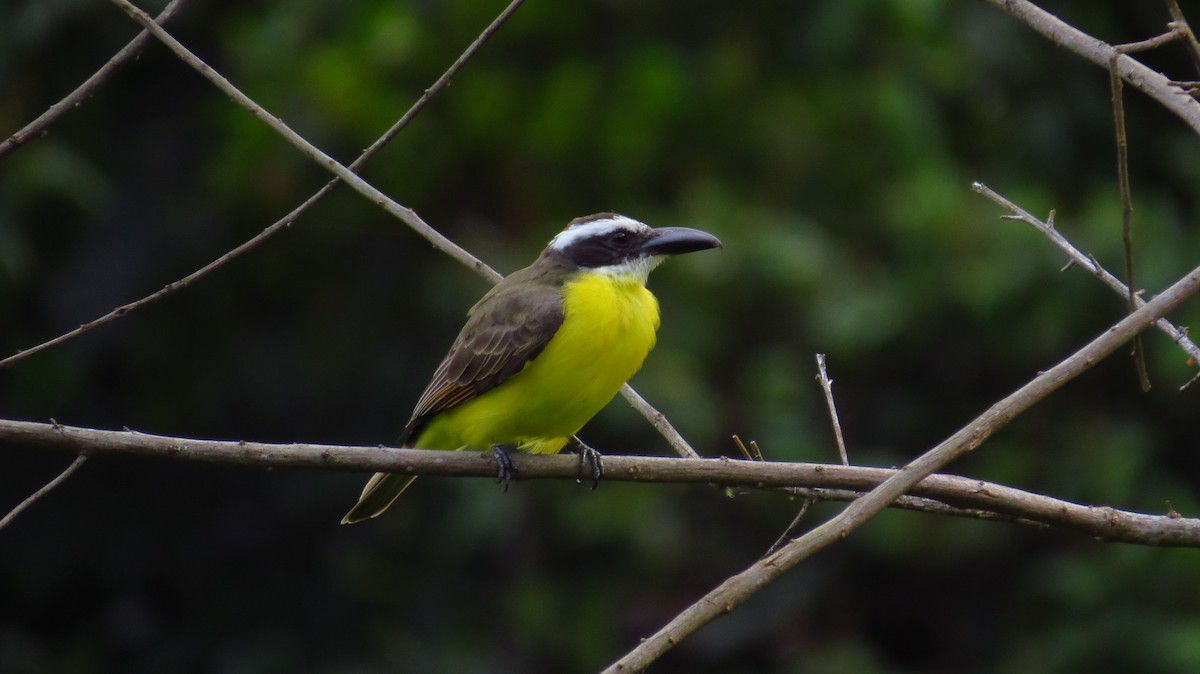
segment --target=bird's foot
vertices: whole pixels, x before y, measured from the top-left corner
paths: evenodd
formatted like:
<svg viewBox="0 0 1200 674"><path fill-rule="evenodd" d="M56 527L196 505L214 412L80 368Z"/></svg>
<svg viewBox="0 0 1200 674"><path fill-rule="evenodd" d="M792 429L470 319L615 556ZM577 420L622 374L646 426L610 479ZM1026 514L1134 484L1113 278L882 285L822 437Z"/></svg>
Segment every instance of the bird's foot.
<svg viewBox="0 0 1200 674"><path fill-rule="evenodd" d="M500 445L494 445L490 448L497 463L497 477L496 482L503 485L506 493L510 485L514 481L516 474L516 469L508 450Z"/></svg>
<svg viewBox="0 0 1200 674"><path fill-rule="evenodd" d="M596 489L603 474L603 455L595 449L585 443L576 436L571 439L576 446L578 454L577 483L581 485L586 474L584 466L585 460L591 464L590 475L592 479L592 490Z"/></svg>

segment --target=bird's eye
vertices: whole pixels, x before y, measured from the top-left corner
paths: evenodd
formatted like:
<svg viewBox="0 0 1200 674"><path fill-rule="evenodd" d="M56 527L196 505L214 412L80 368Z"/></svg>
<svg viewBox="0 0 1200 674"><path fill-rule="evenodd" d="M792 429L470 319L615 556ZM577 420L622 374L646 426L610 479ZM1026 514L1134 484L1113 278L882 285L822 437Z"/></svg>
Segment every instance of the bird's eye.
<svg viewBox="0 0 1200 674"><path fill-rule="evenodd" d="M613 243L622 244L626 242L630 239L631 235L627 230L617 230L610 235L610 239Z"/></svg>

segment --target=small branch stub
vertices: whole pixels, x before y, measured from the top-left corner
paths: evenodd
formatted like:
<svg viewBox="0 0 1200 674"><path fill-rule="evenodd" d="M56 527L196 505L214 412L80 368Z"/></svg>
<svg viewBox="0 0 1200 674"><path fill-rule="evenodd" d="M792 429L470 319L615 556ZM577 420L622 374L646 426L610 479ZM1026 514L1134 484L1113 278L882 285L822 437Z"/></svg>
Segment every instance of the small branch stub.
<svg viewBox="0 0 1200 674"><path fill-rule="evenodd" d="M821 386L824 393L840 457L843 465L850 465L841 426L832 392L832 381L827 374L826 355L822 353L816 353L816 359L818 370L817 379Z"/></svg>

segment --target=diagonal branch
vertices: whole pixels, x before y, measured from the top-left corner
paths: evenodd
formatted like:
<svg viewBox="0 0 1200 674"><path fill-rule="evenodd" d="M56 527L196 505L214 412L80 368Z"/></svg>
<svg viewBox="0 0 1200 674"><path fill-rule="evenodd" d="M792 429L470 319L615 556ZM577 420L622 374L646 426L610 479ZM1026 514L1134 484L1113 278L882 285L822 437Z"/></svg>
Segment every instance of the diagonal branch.
<svg viewBox="0 0 1200 674"><path fill-rule="evenodd" d="M1200 268L1196 268L1143 307L1129 315L1079 350L988 409L945 441L916 459L875 488L850 504L839 514L727 580L681 613L605 671L611 673L641 671L668 650L709 622L730 611L796 564L832 543L844 538L932 473L972 451L1011 420L1104 358L1200 289Z"/></svg>
<svg viewBox="0 0 1200 674"><path fill-rule="evenodd" d="M300 205L253 237L197 270L140 299L117 307L106 314L58 336L0 360L0 370L8 367L23 359L67 341L87 332L112 322L134 310L163 298L185 287L257 247L279 231L290 226L302 215L332 191L342 181L335 177ZM425 107L432 97L448 86L450 81L525 0L513 0L434 83L419 98L392 127L373 143L346 168L357 174L364 164L396 136Z"/></svg>
<svg viewBox="0 0 1200 674"><path fill-rule="evenodd" d="M460 452L411 449L204 440L154 435L127 430L115 431L0 419L0 441L9 446L34 446L96 455L121 454L248 466L396 472L412 474L492 478L496 472L491 452ZM1151 515L1101 507L1090 507L997 484L960 476L940 474L926 476L908 491L912 496L893 505L919 511L989 519L1002 518L1028 524L1063 528L1106 540L1152 545L1200 547L1200 518L1183 518L1176 514ZM852 500L898 474L895 469L823 464L640 456L606 455L605 481L714 484L760 488L804 488L818 500ZM578 460L564 455L538 456L517 453L511 457L521 479L577 479Z"/></svg>
<svg viewBox="0 0 1200 674"><path fill-rule="evenodd" d="M1095 258L1080 251L1055 228L1051 222L1043 221L980 182L975 182L971 185L973 190L1012 212L1014 216L1002 216L1027 223L1045 235L1051 242L1068 256L1071 265L1090 271L1093 275L1124 298L1128 292L1127 286L1116 277L1101 266ZM1153 324L1182 349L1195 362L1200 363L1200 348L1193 342L1185 331L1178 328L1165 318L1161 318ZM1138 307L1144 306L1145 302L1139 293L1135 293L1135 302Z"/></svg>
<svg viewBox="0 0 1200 674"><path fill-rule="evenodd" d="M33 138L45 134L50 125L94 95L95 91L101 86L131 59L135 58L152 39L150 32L144 29L95 73L69 94L49 108L41 115L0 143L0 158L7 156ZM154 20L158 25L165 25L181 11L186 0L172 0Z"/></svg>
<svg viewBox="0 0 1200 674"><path fill-rule="evenodd" d="M501 277L498 273L423 221L413 210L396 202L352 171L309 142L275 116L250 99L223 76L200 59L152 20L150 16L127 0L111 0L120 8L149 31L177 57L208 80L234 102L246 109L308 157L332 173L353 189L407 225L440 250L494 283Z"/></svg>
<svg viewBox="0 0 1200 674"><path fill-rule="evenodd" d="M1055 44L1065 48L1104 68L1108 68L1111 60L1116 58L1116 68L1122 79L1160 103L1183 120L1196 132L1200 134L1200 103L1160 73L1156 72L1129 56L1120 54L1116 48L1081 31L1026 0L986 0L991 4L1019 19Z"/></svg>
<svg viewBox="0 0 1200 674"><path fill-rule="evenodd" d="M625 382L620 391L621 395L626 399L633 408L644 416L668 442L680 457L693 459L701 457L669 421L666 416L655 408L648 402L629 384Z"/></svg>
<svg viewBox="0 0 1200 674"><path fill-rule="evenodd" d="M0 529L6 528L10 523L24 511L71 476L85 462L87 454L80 453L71 464L58 475L19 504L0 520Z"/></svg>

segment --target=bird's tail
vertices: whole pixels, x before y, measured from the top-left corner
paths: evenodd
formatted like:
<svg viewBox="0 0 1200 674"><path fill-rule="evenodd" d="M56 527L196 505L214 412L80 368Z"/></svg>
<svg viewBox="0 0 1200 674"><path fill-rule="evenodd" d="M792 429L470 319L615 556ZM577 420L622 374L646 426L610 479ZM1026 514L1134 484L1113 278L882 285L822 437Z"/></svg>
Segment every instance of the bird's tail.
<svg viewBox="0 0 1200 674"><path fill-rule="evenodd" d="M341 524L351 524L373 518L383 513L408 486L416 479L417 475L408 475L389 473L375 473L366 484L357 503L341 520Z"/></svg>

